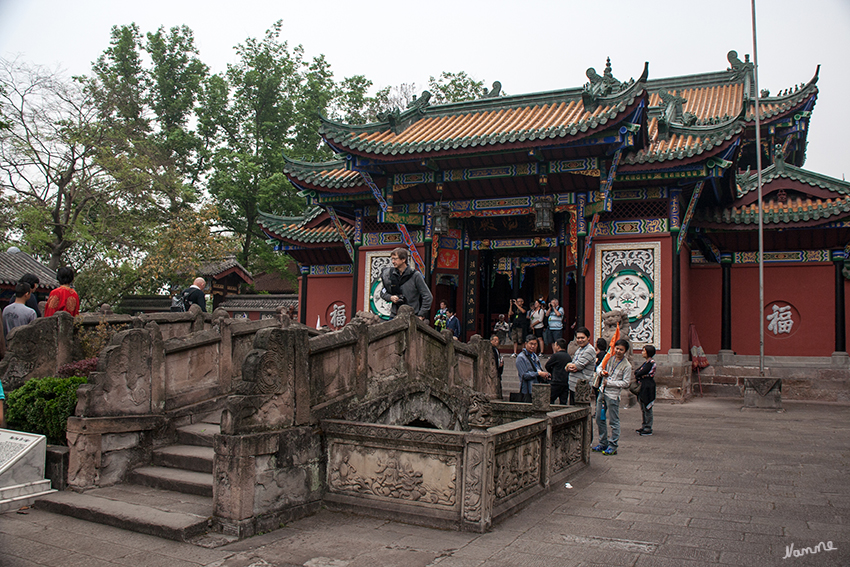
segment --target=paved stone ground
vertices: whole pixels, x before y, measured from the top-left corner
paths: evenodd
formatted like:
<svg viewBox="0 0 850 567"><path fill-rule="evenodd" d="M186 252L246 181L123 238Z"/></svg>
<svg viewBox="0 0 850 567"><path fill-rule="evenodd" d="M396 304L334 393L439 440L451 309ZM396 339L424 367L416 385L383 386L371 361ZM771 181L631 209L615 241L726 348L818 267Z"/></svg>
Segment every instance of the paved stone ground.
<svg viewBox="0 0 850 567"><path fill-rule="evenodd" d="M270 533L214 549L167 541L35 510L0 515L0 565L7 567L205 566L228 567L300 566L311 567L478 567L668 566L743 565L748 567L807 565L850 566L850 489L847 472L850 456L850 405L786 401L786 412L742 411L740 400L705 398L678 405L661 403L655 411L655 436L641 438L633 431L640 425L640 411L636 408L622 411L623 433L618 456L592 455L591 465L570 481L572 490L560 485L521 512L496 525L489 534L475 534L444 531L325 511ZM798 550L831 541L834 550L785 559L787 545Z"/></svg>

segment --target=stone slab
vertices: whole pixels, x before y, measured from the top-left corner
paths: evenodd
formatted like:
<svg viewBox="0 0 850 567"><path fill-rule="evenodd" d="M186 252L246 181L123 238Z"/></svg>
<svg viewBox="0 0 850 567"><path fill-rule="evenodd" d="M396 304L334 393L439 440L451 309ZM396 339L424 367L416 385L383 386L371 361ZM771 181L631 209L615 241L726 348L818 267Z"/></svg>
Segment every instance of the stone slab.
<svg viewBox="0 0 850 567"><path fill-rule="evenodd" d="M169 510L170 503L163 502L164 510L153 506L145 506L98 496L93 494L65 491L55 493L37 500L37 507L53 512L155 536L179 541L183 541L203 533L208 528L208 516L184 512ZM211 512L211 505L206 511Z"/></svg>

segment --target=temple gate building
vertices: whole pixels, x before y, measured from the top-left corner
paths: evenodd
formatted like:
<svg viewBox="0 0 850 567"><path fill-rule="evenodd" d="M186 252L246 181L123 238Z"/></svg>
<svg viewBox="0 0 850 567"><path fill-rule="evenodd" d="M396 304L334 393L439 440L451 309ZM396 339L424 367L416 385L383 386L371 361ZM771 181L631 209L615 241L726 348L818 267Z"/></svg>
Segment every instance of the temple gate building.
<svg viewBox="0 0 850 567"><path fill-rule="evenodd" d="M566 339L572 338L571 325L585 325L598 337L605 310L620 309L628 311L634 350L653 343L672 380L667 386L673 394L688 395L689 381L677 382L686 366L691 324L717 370L715 388L743 386L721 379L722 367L758 368L759 343L758 230L756 151L762 153L765 268L765 350L775 377L782 377L803 396L846 400L850 383L846 345L848 269L850 242L850 183L804 170L808 129L817 94L818 67L811 79L776 93L760 92L761 148L756 148L754 64L730 51L727 68L714 72L650 80L649 65L625 82L615 78L609 59L602 74L588 68L586 85L573 89L502 97L499 83L480 100L431 106L427 90L405 110L383 113L376 124L350 125L323 120L321 135L342 159L322 164L287 160L285 174L309 201L310 209L301 217L262 215L260 223L271 241L300 264L300 321L340 329L358 309L388 317L389 307L379 296L379 275L394 247L406 246L434 292L435 310L441 299L457 308L465 337L490 335L497 316L508 312L510 298L558 298L566 310ZM833 384L823 393L815 382L828 374Z"/></svg>

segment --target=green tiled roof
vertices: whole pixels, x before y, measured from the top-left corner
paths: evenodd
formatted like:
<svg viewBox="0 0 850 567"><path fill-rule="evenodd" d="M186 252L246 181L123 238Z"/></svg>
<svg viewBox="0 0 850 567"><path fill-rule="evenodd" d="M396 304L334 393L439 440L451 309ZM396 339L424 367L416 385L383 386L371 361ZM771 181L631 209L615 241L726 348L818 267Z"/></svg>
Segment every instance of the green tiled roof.
<svg viewBox="0 0 850 567"><path fill-rule="evenodd" d="M650 137L655 139L647 147L626 156L624 160L625 164L640 164L682 159L688 158L702 154L731 140L742 132L744 125L743 121L738 118L734 118L722 124L703 126L686 126L671 124L667 136L657 136L657 122L654 118L650 123L649 130Z"/></svg>
<svg viewBox="0 0 850 567"><path fill-rule="evenodd" d="M288 217L273 215L261 212L258 221L264 231L277 239L304 244L313 244L336 243L342 241L336 229L330 221L320 226L311 227L305 226L325 212L321 207L316 206L306 211L304 215ZM346 223L342 223L343 230L349 238L353 235L354 228Z"/></svg>
<svg viewBox="0 0 850 567"><path fill-rule="evenodd" d="M602 96L589 96L585 89L573 89L526 95L491 98L429 107L425 96L425 101L414 103L413 107L401 113L387 115L383 122L359 126L344 125L324 119L320 131L327 142L340 151L387 156L422 154L453 150L516 144L533 141L572 137L593 131L618 118L644 94L643 86L648 72L648 66L638 81L617 84L613 91Z"/></svg>
<svg viewBox="0 0 850 567"><path fill-rule="evenodd" d="M786 202L772 201L764 201L763 206L763 224L791 224L803 222L835 220L835 217L843 217L850 214L850 195L833 199L790 199ZM758 221L758 205L754 204L723 209L706 210L696 215L700 220L712 223L742 225L756 225Z"/></svg>
<svg viewBox="0 0 850 567"><path fill-rule="evenodd" d="M840 180L786 163L781 159L777 159L775 163L762 170L762 182L764 186L777 179L789 179L797 182L843 195L850 195L850 182ZM758 189L758 177L757 172L739 180L738 197L741 197Z"/></svg>
<svg viewBox="0 0 850 567"><path fill-rule="evenodd" d="M365 186L359 174L355 171L346 171L345 160L315 163L305 162L292 159L284 155L285 164L284 172L290 179L319 188L336 189L341 189Z"/></svg>

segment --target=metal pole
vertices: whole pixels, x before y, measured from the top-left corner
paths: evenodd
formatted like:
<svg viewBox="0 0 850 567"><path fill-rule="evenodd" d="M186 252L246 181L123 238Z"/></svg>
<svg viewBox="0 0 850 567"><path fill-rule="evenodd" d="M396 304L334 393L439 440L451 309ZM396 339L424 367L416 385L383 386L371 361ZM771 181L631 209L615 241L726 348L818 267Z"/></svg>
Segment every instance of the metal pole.
<svg viewBox="0 0 850 567"><path fill-rule="evenodd" d="M756 138L756 160L758 183L758 239L759 251L758 255L759 265L759 301L758 305L759 313L759 341L760 345L759 354L759 375L764 378L764 265L763 256L764 252L763 231L762 170L760 124L760 96L758 80L758 66L755 0L751 0L752 12L753 53L754 75L755 105L754 109Z"/></svg>

